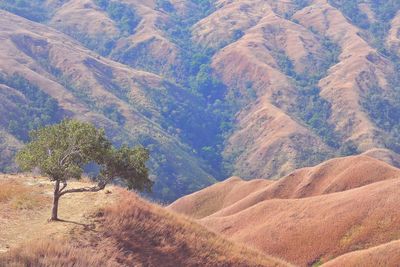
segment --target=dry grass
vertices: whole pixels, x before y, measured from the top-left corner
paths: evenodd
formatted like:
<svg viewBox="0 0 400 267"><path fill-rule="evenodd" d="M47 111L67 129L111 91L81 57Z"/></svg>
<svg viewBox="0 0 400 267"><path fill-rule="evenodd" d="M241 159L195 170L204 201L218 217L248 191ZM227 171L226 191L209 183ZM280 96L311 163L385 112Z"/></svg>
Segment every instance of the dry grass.
<svg viewBox="0 0 400 267"><path fill-rule="evenodd" d="M168 209L184 214L193 218L198 219L206 217L232 205L237 202L246 197L258 189L266 187L273 183L273 181L261 179L257 179L249 181L245 181L237 177L232 177L222 182L217 183L205 189L183 197L168 206Z"/></svg>
<svg viewBox="0 0 400 267"><path fill-rule="evenodd" d="M83 215L92 213L100 207L109 204L117 199L117 194L105 194L101 192L97 194L74 194L63 197L60 202L59 211L60 218L68 222L56 224L50 224L46 221L50 218L53 184L46 179L41 177L34 178L30 176L22 175L0 175L0 193L1 197L0 206L0 253L19 246L21 243L31 241L35 242L49 236L53 238L65 236L76 225L69 222L78 222L82 224L89 223ZM72 181L68 186L75 187L80 187L89 185L84 181ZM112 191L112 187L107 189Z"/></svg>
<svg viewBox="0 0 400 267"><path fill-rule="evenodd" d="M353 251L379 245L400 238L400 212L398 208L400 187L400 178L375 183L362 187L342 192L300 199L276 199L266 200L248 208L226 216L210 216L200 220L202 224L232 240L257 247L269 255L277 256L297 265L307 266L321 259L325 262L334 257Z"/></svg>
<svg viewBox="0 0 400 267"><path fill-rule="evenodd" d="M102 239L107 238L109 243L117 244L117 250L122 251L125 256L121 259L124 264L131 266L139 262L145 266L178 266L198 266L282 266L287 265L278 260L267 257L226 240L181 216L166 211L161 207L147 203L138 198L126 193L122 203L105 209L100 215L99 220L101 222L103 234Z"/></svg>
<svg viewBox="0 0 400 267"><path fill-rule="evenodd" d="M33 266L37 267L46 266L51 267L82 266L116 266L118 265L102 255L92 250L75 246L68 244L68 240L61 239L56 242L52 240L41 241L28 243L24 246L15 249L4 255L0 254L0 267L20 267Z"/></svg>
<svg viewBox="0 0 400 267"><path fill-rule="evenodd" d="M28 242L21 241L18 246L0 255L0 266L145 266L288 266L288 264L280 260L266 256L258 252L233 243L224 239L216 234L180 215L167 211L160 206L146 202L134 194L121 189L113 188L113 195L118 195L120 202L107 206L95 204L95 198L103 198L103 194L93 194L92 201L97 209L92 216L84 216L83 210L79 219L69 222L46 223L42 221L43 228L33 227L31 235L37 236ZM82 202L75 199L64 199L60 204L79 210ZM49 232L45 228L51 228L59 230L64 235L54 235L54 231ZM72 223L73 227L66 227ZM33 231L42 231L34 234ZM40 235L41 241L36 238Z"/></svg>
<svg viewBox="0 0 400 267"><path fill-rule="evenodd" d="M321 266L324 267L334 267L338 266L355 267L378 267L399 266L400 262L400 239L389 243L363 250L352 252L339 257Z"/></svg>
<svg viewBox="0 0 400 267"><path fill-rule="evenodd" d="M330 1L311 1L307 7L294 13L293 17L298 23L285 19L285 13L294 7L293 1L239 0L241 1L220 1L217 10L193 26L193 39L203 45L218 47L222 42L230 43L214 55L212 65L218 75L228 85L229 91L228 95L237 100L239 94L242 99L247 97L250 104L239 113L235 130L229 139L225 151L226 155L234 158L234 173L246 178L261 177L276 177L284 175L306 164L318 162L319 158L312 158L317 152L329 155L330 149L323 144L322 139L300 123L292 114L290 106L295 101L297 92L288 76L276 60L276 53L283 52L292 62L297 73L309 72L312 76L325 68L320 66L329 62L333 65L318 83L321 90L321 96L333 106L329 121L340 136L355 142L361 151L380 146L383 136L368 116L360 103L364 95L377 85L390 91L388 78L392 70L392 63L380 54L360 35L361 31L346 18L342 12L330 5ZM326 57L328 49L324 47L318 35L328 38L340 46L341 54L337 64ZM398 32L400 21L399 14L393 23L388 38L389 46L398 51L400 47ZM234 30L241 30L245 35L232 43L232 34ZM245 84L252 84L251 89L255 92L253 96ZM373 56L376 60L368 60ZM363 3L370 7L370 3Z"/></svg>
<svg viewBox="0 0 400 267"><path fill-rule="evenodd" d="M345 253L374 246L400 238L400 212L398 208L400 187L400 170L378 160L365 156L354 156L331 160L312 168L305 168L275 182L252 187L253 192L249 192L245 196L231 193L247 189L251 183L238 179L225 181L183 198L172 204L169 208L196 218L200 223L232 240L256 247L269 255L277 256L300 266L307 266L318 262L322 263ZM217 205L220 209L201 217L207 209L200 204L209 205L210 200L217 201Z"/></svg>
<svg viewBox="0 0 400 267"><path fill-rule="evenodd" d="M0 178L0 202L1 208L10 208L18 210L23 209L32 209L44 207L47 203L49 197L39 193L40 190L36 187L28 186L23 184L22 182L15 179L5 178Z"/></svg>
<svg viewBox="0 0 400 267"><path fill-rule="evenodd" d="M400 177L400 170L381 161L364 155L346 157L332 159L314 167L300 169L276 181L260 180L245 181L236 177L227 180L213 185L207 188L184 197L171 204L168 208L197 219L203 218L209 216L225 216L233 214L255 205L263 201L270 199L295 199L321 195L349 190L380 181Z"/></svg>

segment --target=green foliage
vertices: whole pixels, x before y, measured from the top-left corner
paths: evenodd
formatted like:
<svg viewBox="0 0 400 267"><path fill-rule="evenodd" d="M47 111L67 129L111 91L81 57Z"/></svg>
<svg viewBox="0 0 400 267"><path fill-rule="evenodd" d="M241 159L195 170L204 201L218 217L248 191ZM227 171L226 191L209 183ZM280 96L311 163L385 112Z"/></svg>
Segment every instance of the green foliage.
<svg viewBox="0 0 400 267"><path fill-rule="evenodd" d="M63 120L60 124L56 124L39 129L31 132L31 140L17 155L16 160L21 169L25 171L30 171L37 167L43 175L47 176L53 181L59 180L64 181L73 178L79 179L82 175L84 166L94 159L97 160L110 148L110 144L105 137L104 131L100 131L90 124L72 120Z"/></svg>
<svg viewBox="0 0 400 267"><path fill-rule="evenodd" d="M60 123L45 127L31 132L31 141L16 155L16 161L20 168L25 171L39 170L42 175L47 176L50 180L55 182L54 189L54 196L51 220L58 220L58 205L60 197L66 194L84 192L96 192L104 189L107 184L116 179L120 180L131 189L145 190L150 191L153 183L148 177L148 171L146 164L149 158L148 151L140 147L132 149L126 146L117 149L112 146L110 141L106 138L104 130L98 130L91 124L82 122L75 120L64 120ZM96 178L98 182L97 186L67 189L68 181L73 178L80 179L84 171L84 167L90 163L94 163L100 165L100 170L99 174Z"/></svg>
<svg viewBox="0 0 400 267"><path fill-rule="evenodd" d="M44 5L45 0L4 0L0 2L0 8L15 14L26 18L33 21L42 22L48 19L48 11Z"/></svg>
<svg viewBox="0 0 400 267"><path fill-rule="evenodd" d="M28 132L39 127L60 121L61 111L56 100L44 92L37 86L31 83L20 75L15 74L9 77L0 76L0 83L4 84L21 92L26 97L26 102L15 102L18 108L19 116L9 120L8 131L25 142L28 138Z"/></svg>
<svg viewBox="0 0 400 267"><path fill-rule="evenodd" d="M342 0L344 1L331 1L333 0L329 1L336 7L340 9L347 18L353 23L363 29L367 29L371 26L370 25L367 15L360 10L359 7L359 3L361 3L357 0L353 1Z"/></svg>
<svg viewBox="0 0 400 267"><path fill-rule="evenodd" d="M289 76L294 77L297 75L295 71L294 72L294 67L293 63L288 56L287 56L283 53L278 53L276 57L276 60L278 65L282 72Z"/></svg>
<svg viewBox="0 0 400 267"><path fill-rule="evenodd" d="M287 75L293 78L298 92L296 103L296 105L292 111L296 115L304 122L328 145L334 148L339 148L339 139L334 131L334 127L328 123L331 113L331 104L320 96L320 90L318 87L318 81L325 76L327 71L331 65L335 64L340 53L339 47L330 41L324 38L323 43L327 55L327 59L321 68L319 73L317 72L299 74L295 71L293 62L283 53L277 53L276 58L277 63L281 70Z"/></svg>
<svg viewBox="0 0 400 267"><path fill-rule="evenodd" d="M106 177L113 177L122 180L128 188L137 190L150 192L153 182L148 177L148 170L145 163L149 160L149 152L142 147L130 148L124 144L120 149L112 148L103 156L100 164L102 167L101 176Z"/></svg>
<svg viewBox="0 0 400 267"><path fill-rule="evenodd" d="M105 0L95 0L95 3L101 8L106 11L109 17L116 22L118 27L122 33L128 34L132 34L139 23L141 19L137 15L135 11L127 4L115 1Z"/></svg>
<svg viewBox="0 0 400 267"><path fill-rule="evenodd" d="M238 29L237 29L233 31L233 41L236 41L240 39L244 34L244 32L242 30Z"/></svg>
<svg viewBox="0 0 400 267"><path fill-rule="evenodd" d="M329 120L331 113L331 106L329 102L324 99L319 95L320 89L312 85L302 87L298 87L299 91L299 95L297 99L297 113L306 124L313 129L316 134L321 137L323 141L331 147L338 148L338 138L334 132L333 126L329 124L328 120Z"/></svg>
<svg viewBox="0 0 400 267"><path fill-rule="evenodd" d="M399 10L400 8L400 2L397 0L372 0L371 3L374 12L379 20L385 22L390 22L394 17Z"/></svg>
<svg viewBox="0 0 400 267"><path fill-rule="evenodd" d="M31 141L16 155L16 160L20 168L25 171L29 171L37 169L52 181L60 181L66 183L70 178L80 179L84 171L84 167L91 163L95 163L99 165L101 169L98 179L100 188L113 179L120 178L130 189L150 190L152 183L148 178L148 171L145 165L149 158L148 151L140 147L132 149L126 146L117 149L112 146L110 141L106 138L104 130L98 130L91 124L73 120L63 120L62 122L36 130L31 132Z"/></svg>
<svg viewBox="0 0 400 267"><path fill-rule="evenodd" d="M184 15L178 14L168 0L160 0L155 3L158 9L170 13L170 20L164 29L168 34L170 38L183 53L179 56L180 64L171 68L169 75L174 82L159 90L148 88L147 92L160 108L162 114L161 125L169 134L179 136L184 142L192 147L195 155L206 161L205 169L217 177L225 177L222 173L222 146L224 135L232 125L232 114L226 115L233 110L226 104L220 103L226 92L225 86L213 74L210 65L213 50L201 48L191 41L191 27L213 9L212 1L192 1L194 11ZM153 62L146 56L149 48L144 43L132 49L128 49L123 53L113 53L113 59L128 64L134 63L146 70L159 71L160 61ZM153 163L158 166L156 171L158 176L163 176L164 180L168 180L167 176L176 175L176 169L171 169L172 159L166 156L164 151L152 151L153 157L157 157L158 161ZM174 188L175 192L168 192L171 194L187 190L180 185ZM211 151L203 151L203 147L212 147ZM169 91L160 97L160 93L166 89ZM179 181L165 181L174 185Z"/></svg>
<svg viewBox="0 0 400 267"><path fill-rule="evenodd" d="M310 4L310 0L294 0L293 3L298 9L302 9Z"/></svg>
<svg viewBox="0 0 400 267"><path fill-rule="evenodd" d="M224 170L223 166L222 151L223 143L226 135L232 128L232 119L235 108L225 101L222 101L226 93L226 87L218 78L214 76L210 63L215 51L206 48L200 47L192 42L191 29L194 24L208 14L214 9L213 2L208 0L190 0L196 7L192 12L183 17L171 10L171 21L165 29L174 43L181 48L182 54L180 58L183 63L174 71L173 76L181 87L186 88L191 97L181 99L175 94L173 99L164 98L158 100L163 111L163 115L166 120L167 124L172 125L181 132L183 139L193 147L195 152L207 163L209 171L216 177L223 177L227 175ZM234 32L234 38L240 38L243 33L239 30Z"/></svg>
<svg viewBox="0 0 400 267"><path fill-rule="evenodd" d="M370 33L369 36L373 45L383 54L390 55L385 46L385 39L390 28L390 23L400 8L400 1L394 0L373 0L369 3L371 6L375 16L377 20L373 22L369 22L367 15L360 10L359 4L365 2L360 0L351 1L341 0L330 0L330 3L342 11L351 22Z"/></svg>
<svg viewBox="0 0 400 267"><path fill-rule="evenodd" d="M84 46L94 51L103 56L108 56L116 45L116 40L112 38L110 38L105 35L101 35L101 34L94 36L89 35L85 33L79 32L77 29L73 28L60 28L61 31L82 43Z"/></svg>
<svg viewBox="0 0 400 267"><path fill-rule="evenodd" d="M344 143L341 147L339 154L343 156L347 156L359 154L361 152L358 149L357 145L352 141L347 141L349 142Z"/></svg>
<svg viewBox="0 0 400 267"><path fill-rule="evenodd" d="M124 125L126 120L124 116L121 113L118 108L115 104L107 106L102 110L104 115L113 121L117 122L118 124L118 125L122 126Z"/></svg>
<svg viewBox="0 0 400 267"><path fill-rule="evenodd" d="M362 102L363 106L365 110L378 127L389 133L389 137L385 139L385 144L388 148L393 150L398 153L400 153L400 87L396 87L390 92L386 92L379 88L377 88L366 95Z"/></svg>
<svg viewBox="0 0 400 267"><path fill-rule="evenodd" d="M163 10L167 12L174 12L175 10L174 6L173 6L169 0L157 0L156 3L156 8L160 10L160 9Z"/></svg>
<svg viewBox="0 0 400 267"><path fill-rule="evenodd" d="M226 90L224 84L219 81L219 80L212 76L212 71L211 67L207 64L201 64L198 72L197 72L196 76L191 77L190 86L191 84L191 89L195 92L201 94L205 98L211 102L222 98Z"/></svg>
<svg viewBox="0 0 400 267"><path fill-rule="evenodd" d="M198 10L197 10L199 14L196 16L204 17L211 13L214 7L213 5L213 1L211 0L189 0L197 6ZM191 15L193 15L192 13Z"/></svg>

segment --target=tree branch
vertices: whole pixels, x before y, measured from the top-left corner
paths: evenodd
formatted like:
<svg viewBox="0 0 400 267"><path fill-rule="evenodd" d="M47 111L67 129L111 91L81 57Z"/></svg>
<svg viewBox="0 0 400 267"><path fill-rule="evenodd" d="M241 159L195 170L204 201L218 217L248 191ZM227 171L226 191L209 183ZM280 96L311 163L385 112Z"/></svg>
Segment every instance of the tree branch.
<svg viewBox="0 0 400 267"><path fill-rule="evenodd" d="M111 180L111 178L109 178L99 182L96 186L90 187L79 188L66 190L61 192L61 190L58 192L60 192L59 196L61 197L63 195L71 193L90 192L97 192L103 190L106 186ZM67 186L63 187L63 189ZM66 184L65 182L64 186Z"/></svg>
<svg viewBox="0 0 400 267"><path fill-rule="evenodd" d="M70 152L65 155L59 162L60 166L63 166L65 161L67 160L67 158L75 154L79 154L81 152L78 150L74 150Z"/></svg>
<svg viewBox="0 0 400 267"><path fill-rule="evenodd" d="M61 193L62 193L62 192L67 186L67 182L65 181L63 181L63 185L62 188L57 192Z"/></svg>

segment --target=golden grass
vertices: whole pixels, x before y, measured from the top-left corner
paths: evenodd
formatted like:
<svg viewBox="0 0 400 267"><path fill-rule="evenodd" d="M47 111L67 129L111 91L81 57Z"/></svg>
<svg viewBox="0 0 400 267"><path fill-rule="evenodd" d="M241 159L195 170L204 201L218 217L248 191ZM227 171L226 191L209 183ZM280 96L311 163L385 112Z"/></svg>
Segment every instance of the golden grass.
<svg viewBox="0 0 400 267"><path fill-rule="evenodd" d="M59 239L57 242L50 240L39 241L28 243L24 246L15 249L4 255L0 254L0 267L22 267L31 266L37 267L46 266L50 267L81 266L116 266L118 265L102 255L93 251L68 244L68 240Z"/></svg>
<svg viewBox="0 0 400 267"><path fill-rule="evenodd" d="M332 258L352 251L366 248L395 240L400 238L400 212L398 208L400 179L395 179L378 182L358 188L341 192L312 197L297 199L276 199L266 200L231 215L211 216L201 219L200 223L234 241L255 246L266 254L279 257L300 266L307 266L314 263L320 259L325 262Z"/></svg>
<svg viewBox="0 0 400 267"><path fill-rule="evenodd" d="M171 204L168 208L196 219L200 219L209 216L225 216L233 214L269 199L294 199L322 195L349 190L380 181L400 177L400 170L382 161L363 155L331 159L314 167L304 168L296 171L276 181L260 180L254 180L246 181L236 177L215 184L202 190L181 198Z"/></svg>
<svg viewBox="0 0 400 267"><path fill-rule="evenodd" d="M226 240L214 233L180 215L168 211L160 206L146 202L132 193L116 188L112 193L120 196L121 201L104 208L100 208L90 218L85 227L77 226L70 231L70 235L58 239L50 238L44 238L39 242L29 242L0 255L0 266L140 266L288 266L288 264L280 260L268 257L260 253ZM58 227L61 223L51 223L46 227Z"/></svg>
<svg viewBox="0 0 400 267"><path fill-rule="evenodd" d="M233 187L237 193L251 183L237 179L219 183L178 200L172 204L168 208L195 218L202 224L232 240L256 247L266 254L279 257L298 265L303 266L326 262L330 259L351 251L362 249L388 242L400 238L400 213L398 208L400 179L400 170L378 160L362 155L329 160L315 167L301 169L277 181L265 185L249 187L252 191L242 197L238 194L231 194ZM202 205L209 205L211 200L223 204L230 203L230 205L219 205L220 209L203 217L199 217L205 209Z"/></svg>
<svg viewBox="0 0 400 267"><path fill-rule="evenodd" d="M17 210L26 209L32 209L42 207L44 206L49 198L47 196L38 193L39 190L35 187L25 185L21 182L15 179L2 178L4 179L0 179L0 205Z"/></svg>
<svg viewBox="0 0 400 267"><path fill-rule="evenodd" d="M100 218L102 226L106 226L106 232L119 246L119 250L128 250L131 252L130 257L137 260L147 266L176 266L177 262L182 266L193 266L197 265L208 266L281 266L286 265L278 260L268 258L256 252L228 241L179 215L168 212L156 205L152 205L144 202L138 198L135 198L126 194L123 202L118 205L112 207L106 208ZM128 261L126 265L131 265L135 261Z"/></svg>
<svg viewBox="0 0 400 267"><path fill-rule="evenodd" d="M338 266L355 267L380 267L399 266L400 260L400 240L397 240L375 247L363 250L356 251L345 254L322 265L324 267L334 267Z"/></svg>

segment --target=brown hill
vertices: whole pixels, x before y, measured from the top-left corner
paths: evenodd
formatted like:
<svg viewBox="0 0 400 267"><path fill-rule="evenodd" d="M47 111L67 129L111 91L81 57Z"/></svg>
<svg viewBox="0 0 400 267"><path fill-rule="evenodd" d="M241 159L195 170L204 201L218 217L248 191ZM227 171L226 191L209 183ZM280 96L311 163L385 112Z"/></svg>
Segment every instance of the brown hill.
<svg viewBox="0 0 400 267"><path fill-rule="evenodd" d="M395 68L398 64L398 48L399 6L394 1L387 1L377 6L375 1L368 1L352 6L349 1L327 0L299 1L291 0L189 1L173 0L153 1L127 0L111 1L75 0L53 1L0 1L1 16L0 41L0 72L9 79L11 74L19 74L55 99L66 114L83 117L107 128L117 142L142 143L153 149L152 171L158 180L156 190L165 201L173 200L184 193L193 192L215 181L213 177L222 179L233 174L245 178L280 178L299 168L316 165L330 158L389 148L392 159L398 158L398 118L387 115L396 113L400 96L396 87L400 78ZM15 107L0 120L0 131L21 140L10 128L15 130L15 124L3 123L11 120L13 114L19 114ZM207 94L213 79L220 80L226 85L215 88L218 101ZM4 161L9 164L16 143L6 144L3 140L2 150L8 149ZM0 111L10 106L8 101L1 101ZM212 68L206 73L201 72L201 65ZM387 154L373 153L377 157L388 159ZM196 89L196 82L203 83L203 87ZM18 97L20 107L26 102ZM34 23L20 16L41 22ZM212 127L205 123L213 121ZM226 172L220 170L227 165Z"/></svg>
<svg viewBox="0 0 400 267"><path fill-rule="evenodd" d="M327 263L322 265L323 267L346 266L352 267L361 266L365 267L388 266L397 266L400 261L400 253L398 253L400 250L400 241L397 240L375 247L370 248L363 250L348 253L333 260Z"/></svg>
<svg viewBox="0 0 400 267"><path fill-rule="evenodd" d="M218 183L205 189L183 197L169 205L169 209L185 214L197 219L203 218L213 214L232 205L251 194L252 192L256 191L260 188L265 188L274 182L262 179L249 181L244 181L238 177L232 177L222 182Z"/></svg>
<svg viewBox="0 0 400 267"><path fill-rule="evenodd" d="M237 118L237 128L230 137L225 148L225 157L233 162L234 174L248 179L254 177L281 177L300 167L314 165L326 159L344 152L347 143L354 144L360 153L371 149L384 147L388 143L385 134L370 115L373 111L365 109L362 104L370 93L377 90L383 95L391 92L395 87L391 82L394 64L378 50L368 31L353 23L345 12L347 1L328 1L324 0L308 1L274 1L244 1L219 1L214 12L196 24L193 30L194 39L200 44L207 47L220 48L213 58L213 66L216 74L228 85L231 101L245 103ZM306 111L309 104L299 99L307 92L302 91L302 79L309 81L317 79L316 83L307 85L320 88L320 92L315 96L330 104L330 111L327 115L325 128L330 128L338 140L338 144L332 146L332 137L316 131L307 119L299 118L299 113ZM359 6L359 12L366 14L370 23L376 23L376 10L370 2ZM388 34L388 45L396 49L398 16L392 21L392 28ZM296 105L300 105L300 111L296 111ZM341 150L334 146L342 146Z"/></svg>
<svg viewBox="0 0 400 267"><path fill-rule="evenodd" d="M237 177L231 178L223 182L218 183L200 191L184 197L172 203L169 207L174 210L196 218L203 218L209 216L229 215L253 206L263 201L271 199L292 199L303 198L344 191L359 187L380 181L400 177L400 170L381 161L364 155L333 159L314 167L300 169L276 181L258 180L244 181Z"/></svg>
<svg viewBox="0 0 400 267"><path fill-rule="evenodd" d="M268 184L260 184L260 187L253 187L253 191L230 202L222 197L223 201L230 204L212 213L200 205L218 196L216 187L230 188L232 181L244 185L248 183L237 179L212 186L175 202L169 208L197 218L200 223L213 230L224 235L232 240L251 245L270 255L278 256L294 264L305 266L318 262L327 262L332 258L356 250L364 249L399 239L400 233L400 214L396 206L400 196L400 170L378 160L365 156L356 156L331 160L313 168L302 169L278 181ZM240 188L234 189L240 193Z"/></svg>
<svg viewBox="0 0 400 267"><path fill-rule="evenodd" d="M49 213L48 207L51 201L47 194L51 192L51 184L40 178L7 176L0 179L0 199L1 225L6 226L0 228L0 244L9 243L8 252L0 253L0 266L143 266L291 266L280 260L269 257L226 240L184 217L168 211L159 206L145 201L134 194L115 187L110 187L106 193L82 194L71 195L62 200L60 214L65 221L47 224L42 215ZM13 205L19 200L33 204L29 207ZM4 213L8 213L8 218L4 221ZM22 235L18 237L18 231L22 231ZM8 235L8 239L3 239L4 235ZM79 186L74 181L72 186Z"/></svg>
<svg viewBox="0 0 400 267"><path fill-rule="evenodd" d="M108 16L106 11L101 9L94 1L88 0L83 1L79 0L72 0L58 7L54 13L49 24L53 27L85 43L93 49L99 49L108 42L113 44L112 48L106 52L116 59L136 68L140 68L153 71L156 73L169 74L176 64L180 64L178 56L179 49L174 43L170 41L162 30L168 22L168 15L164 12L157 10L154 1L142 1L132 0L118 1L127 5L126 8L132 8L138 18L139 22L134 31L130 33L122 32L115 21ZM85 17L84 21L81 17Z"/></svg>

